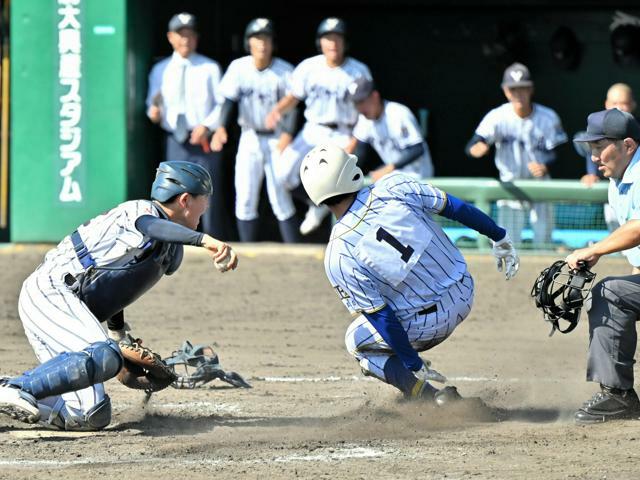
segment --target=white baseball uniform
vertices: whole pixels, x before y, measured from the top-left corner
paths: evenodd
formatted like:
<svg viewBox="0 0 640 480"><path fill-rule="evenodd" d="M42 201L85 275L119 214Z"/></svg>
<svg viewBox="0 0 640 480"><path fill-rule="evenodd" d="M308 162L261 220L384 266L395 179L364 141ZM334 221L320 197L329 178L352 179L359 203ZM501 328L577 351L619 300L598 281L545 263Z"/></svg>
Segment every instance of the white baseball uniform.
<svg viewBox="0 0 640 480"><path fill-rule="evenodd" d="M218 86L221 76L221 70L219 64L213 60L197 53L193 53L186 59L174 52L171 56L166 58L154 65L149 75L149 85L146 103L148 108L155 103L161 102L163 116L161 122L162 128L168 132L174 132L177 127L179 115L183 114L186 121L186 127L189 131L199 125L204 125L214 131L217 127L219 107L222 102L222 97L219 92Z"/></svg>
<svg viewBox="0 0 640 480"><path fill-rule="evenodd" d="M358 192L355 201L343 217L334 225L325 255L325 267L328 278L348 310L356 317L347 330L345 341L349 352L356 357L364 371L384 380L384 367L387 360L393 353L376 330L362 313L373 313L388 305L404 328L414 349L420 351L431 348L446 339L470 312L473 299L474 286L465 261L461 253L432 218L432 214L440 212L445 207L446 195L442 191L428 184L419 183L412 178L399 172L394 172Z"/></svg>
<svg viewBox="0 0 640 480"><path fill-rule="evenodd" d="M495 145L495 161L501 180L507 182L515 180L533 178L527 166L531 161L546 164L555 159L554 148L567 141L567 136L563 129L558 115L550 108L534 103L532 113L526 118L519 117L510 103L506 103L487 113L475 131L489 145ZM498 224L502 225L510 234L515 243L519 243L525 223L525 214L530 211L530 219L536 243L550 243L553 224L553 206L549 203L534 203L506 200L500 200L498 204ZM547 174L544 179L550 178Z"/></svg>
<svg viewBox="0 0 640 480"><path fill-rule="evenodd" d="M353 103L348 97L348 86L356 79L362 77L371 78L371 73L366 65L350 57L346 57L343 63L335 68L329 66L324 55L317 55L301 62L292 73L289 92L298 99L305 102L305 124L302 130L285 150L276 165L276 175L289 191L300 185L299 170L303 158L316 144L329 141L343 148L348 144L353 128L357 121L358 113Z"/></svg>
<svg viewBox="0 0 640 480"><path fill-rule="evenodd" d="M38 359L42 363L64 352L80 352L94 342L105 341L109 338L93 314L64 281L66 274L77 276L85 270L78 259L70 236L66 236L58 245L46 254L43 263L24 281L19 298L19 314L27 337ZM160 216L151 201L139 200L126 202L80 226L78 230L88 250L98 266L120 266L128 264L149 244L149 240L135 228L136 219L143 215ZM61 395L66 407L74 409L78 413L85 413L105 398L104 384L98 383L90 387Z"/></svg>
<svg viewBox="0 0 640 480"><path fill-rule="evenodd" d="M236 201L235 214L238 219L248 221L258 218L258 207L262 182L266 174L267 191L270 203L277 219L283 221L295 215L295 207L288 191L279 185L274 174L274 165L278 162L280 155L277 149L278 137L275 132L266 130L264 120L269 112L287 92L289 78L294 66L279 58L274 58L271 64L263 70L258 70L251 56L246 56L233 61L229 66L220 84L221 95L239 104L238 122L242 130L236 157L235 176Z"/></svg>
<svg viewBox="0 0 640 480"><path fill-rule="evenodd" d="M380 118L373 120L368 119L363 115L359 115L357 123L354 128L353 135L357 140L370 144L375 150L386 165L395 164L401 159L404 149L419 144L424 144L425 151L422 156L398 170L415 178L429 178L433 176L433 165L428 147L422 136L417 120L409 108L399 103L388 101L383 101L383 108Z"/></svg>

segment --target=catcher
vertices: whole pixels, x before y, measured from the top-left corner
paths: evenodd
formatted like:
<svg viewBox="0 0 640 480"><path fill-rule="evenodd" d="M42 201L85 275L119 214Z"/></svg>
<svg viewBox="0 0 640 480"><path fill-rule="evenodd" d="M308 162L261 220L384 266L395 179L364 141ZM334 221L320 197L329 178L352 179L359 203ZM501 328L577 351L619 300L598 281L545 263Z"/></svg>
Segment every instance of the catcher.
<svg viewBox="0 0 640 480"><path fill-rule="evenodd" d="M100 430L111 422L111 403L102 383L116 376L127 386L152 392L166 387L177 378L160 358L127 333L123 310L152 287L164 275L171 275L179 268L183 254L183 245L201 246L209 251L219 271L234 270L237 265L237 256L227 244L195 230L212 194L212 184L210 174L199 165L188 162L170 161L160 164L151 191L151 200L128 201L80 226L46 254L43 263L24 281L19 298L19 314L29 341L41 365L19 376L0 380L0 412L19 420L65 430ZM107 321L108 334L100 325Z"/></svg>

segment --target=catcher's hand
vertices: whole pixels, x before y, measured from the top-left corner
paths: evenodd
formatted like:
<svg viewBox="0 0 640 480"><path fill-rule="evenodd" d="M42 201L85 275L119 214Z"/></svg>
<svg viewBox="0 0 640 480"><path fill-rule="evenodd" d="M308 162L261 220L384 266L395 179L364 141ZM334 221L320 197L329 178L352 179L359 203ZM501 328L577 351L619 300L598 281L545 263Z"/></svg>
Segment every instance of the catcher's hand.
<svg viewBox="0 0 640 480"><path fill-rule="evenodd" d="M148 348L143 346L141 339L134 339L130 337L119 342L119 346L124 359L124 364L117 376L118 380L127 387L134 389L140 389L149 392L153 392L161 390L168 387L177 377L173 370L166 365L159 355Z"/></svg>
<svg viewBox="0 0 640 480"><path fill-rule="evenodd" d="M493 254L496 259L497 268L500 273L504 270L507 281L508 280L515 276L519 268L519 258L515 248L508 234L508 232L503 239L493 243Z"/></svg>

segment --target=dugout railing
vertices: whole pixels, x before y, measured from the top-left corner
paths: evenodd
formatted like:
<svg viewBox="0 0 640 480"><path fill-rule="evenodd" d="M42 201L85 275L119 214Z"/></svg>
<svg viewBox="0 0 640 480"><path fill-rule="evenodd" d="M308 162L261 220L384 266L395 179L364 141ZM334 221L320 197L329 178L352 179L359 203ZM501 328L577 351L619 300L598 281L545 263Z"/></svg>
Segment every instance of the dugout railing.
<svg viewBox="0 0 640 480"><path fill-rule="evenodd" d="M431 184L464 200L470 202L497 221L497 210L496 201L501 200L519 200L525 202L551 202L553 209L552 233L551 242L542 244L533 242L533 233L528 219L522 233L522 241L519 246L524 251L535 253L580 248L605 237L609 233L603 207L607 199L608 180L602 181L588 187L576 180L550 180L546 181L528 180L520 180L512 182L503 182L490 178L459 178L437 177L426 180ZM463 248L489 249L489 243L485 237L457 223L441 217L436 217L456 244Z"/></svg>

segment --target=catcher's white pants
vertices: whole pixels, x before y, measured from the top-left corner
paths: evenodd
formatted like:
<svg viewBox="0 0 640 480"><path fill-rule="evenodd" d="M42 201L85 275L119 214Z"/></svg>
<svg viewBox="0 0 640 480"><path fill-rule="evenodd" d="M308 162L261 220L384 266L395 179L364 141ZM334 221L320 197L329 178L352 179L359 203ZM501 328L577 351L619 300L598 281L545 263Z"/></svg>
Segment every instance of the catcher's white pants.
<svg viewBox="0 0 640 480"><path fill-rule="evenodd" d="M277 149L278 135L260 135L250 129L243 129L241 134L236 158L235 175L236 204L235 209L236 219L247 221L258 219L258 208L263 180L266 176L266 185L268 197L275 216L280 221L286 220L295 214L295 208L290 192L279 184L274 171L274 164L278 163L280 155Z"/></svg>
<svg viewBox="0 0 640 480"><path fill-rule="evenodd" d="M19 313L27 338L41 364L64 352L82 351L94 342L107 341L108 337L98 321L88 308L64 283L63 278L66 272L52 262L45 262L23 282L18 304ZM104 384L99 383L81 390L62 394L65 406L72 407L81 413L85 413L105 398Z"/></svg>
<svg viewBox="0 0 640 480"><path fill-rule="evenodd" d="M343 128L333 129L320 125L307 122L300 133L296 137L293 141L282 153L279 160L274 164L275 170L275 174L279 184L284 185L288 190L292 190L300 185L300 176L299 174L300 166L305 155L314 147L324 142L330 142L342 148L347 146L351 137L351 129Z"/></svg>
<svg viewBox="0 0 640 480"><path fill-rule="evenodd" d="M419 352L433 348L451 335L455 329L470 313L474 295L474 285L472 277L467 273L460 281L443 294L441 298L436 304L436 311L425 315L414 314L405 318L398 319L407 333L410 342L414 349ZM364 315L359 315L348 327L345 337L345 341L348 352L357 359L363 372L385 381L384 368L387 361L394 353L377 331Z"/></svg>

